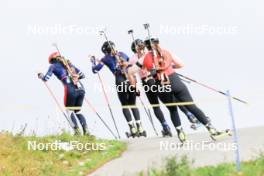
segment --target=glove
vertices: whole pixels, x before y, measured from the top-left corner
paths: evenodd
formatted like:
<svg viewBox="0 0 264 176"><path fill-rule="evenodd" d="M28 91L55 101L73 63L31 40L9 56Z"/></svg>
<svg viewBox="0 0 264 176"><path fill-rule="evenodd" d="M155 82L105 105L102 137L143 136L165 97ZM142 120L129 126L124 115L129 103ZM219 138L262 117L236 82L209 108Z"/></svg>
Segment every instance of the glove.
<svg viewBox="0 0 264 176"><path fill-rule="evenodd" d="M39 73L37 74L38 78L42 80L44 78L44 74L43 73Z"/></svg>
<svg viewBox="0 0 264 176"><path fill-rule="evenodd" d="M90 56L90 59L94 67L95 64L96 66L96 60L95 56Z"/></svg>

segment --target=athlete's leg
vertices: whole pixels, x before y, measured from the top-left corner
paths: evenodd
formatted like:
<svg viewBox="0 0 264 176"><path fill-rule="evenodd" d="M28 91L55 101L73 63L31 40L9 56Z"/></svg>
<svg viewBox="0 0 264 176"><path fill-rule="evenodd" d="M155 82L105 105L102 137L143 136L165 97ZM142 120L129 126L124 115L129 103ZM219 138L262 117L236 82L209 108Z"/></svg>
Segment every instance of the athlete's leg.
<svg viewBox="0 0 264 176"><path fill-rule="evenodd" d="M88 128L85 117L83 115L81 112L81 109L85 95L85 91L81 89L80 90L76 90L76 94L77 94L76 100L75 107L79 107L80 109L75 110L76 115L81 125L83 130L83 134L88 134Z"/></svg>
<svg viewBox="0 0 264 176"><path fill-rule="evenodd" d="M122 106L127 106L128 104L128 96L127 92L119 92L118 90L117 95L118 93L118 97L120 101ZM128 107L122 107L122 110L127 122L133 121L132 120L131 114Z"/></svg>
<svg viewBox="0 0 264 176"><path fill-rule="evenodd" d="M171 81L173 85L172 87L175 97L177 97L178 100L182 102L193 102L193 100L191 96L189 91L185 85L180 79L179 76L178 77L176 73L174 74L169 76L170 80ZM214 128L209 119L205 115L194 103L193 105L189 105L185 107L205 126L211 135L217 135L219 132Z"/></svg>
<svg viewBox="0 0 264 176"><path fill-rule="evenodd" d="M176 98L181 102L193 102L193 100L188 89L180 79L177 75L176 73L169 76L172 87L173 92ZM209 123L208 118L207 119L205 115L194 103L193 105L189 105L185 106L187 110L193 114L202 124L206 125Z"/></svg>
<svg viewBox="0 0 264 176"><path fill-rule="evenodd" d="M136 129L129 109L131 108L127 107L123 107L129 105L128 99L129 97L128 90L126 90L126 79L124 77L120 76L116 76L116 84L117 92L119 100L121 103L122 107L122 111L128 124L131 133L134 134L136 133Z"/></svg>
<svg viewBox="0 0 264 176"><path fill-rule="evenodd" d="M128 102L127 104L132 106L134 106L130 108L133 114L135 120L138 121L140 120L140 116L139 111L137 107L135 107L136 103L136 99L137 95L136 97L136 92L128 92Z"/></svg>
<svg viewBox="0 0 264 176"><path fill-rule="evenodd" d="M171 121L172 119L173 124L176 128L181 126L181 123L177 108L177 106L167 106L169 105L166 106L170 113ZM172 92L160 92L159 95L160 100L165 104L170 103L174 102L173 101L173 96Z"/></svg>
<svg viewBox="0 0 264 176"><path fill-rule="evenodd" d="M69 84L68 84L64 86L64 104L66 108L67 116L68 120L70 123L71 127L75 130L75 134L79 134L78 124L77 123L74 111L74 108L76 101L75 89L73 85Z"/></svg>
<svg viewBox="0 0 264 176"><path fill-rule="evenodd" d="M158 97L158 93L156 87L157 86L154 79L149 79L147 82L143 81L142 80L143 85L145 88L145 92L150 104L153 105L158 105L159 103ZM152 108L154 112L155 115L160 122L162 124L166 122L164 116L164 115L159 106L153 106Z"/></svg>
<svg viewBox="0 0 264 176"><path fill-rule="evenodd" d="M176 130L179 140L182 142L186 141L186 136L181 126L181 123L179 115L177 110L177 106L171 106L167 105L166 107L167 107L170 113L171 119ZM159 95L159 97L163 103L172 103L174 100L174 94L171 92L160 92Z"/></svg>
<svg viewBox="0 0 264 176"><path fill-rule="evenodd" d="M190 123L194 124L195 123L200 123L196 117L189 111L188 110L186 106L187 106L189 105L183 106L180 105L178 106L181 111L186 115ZM181 102L178 100L177 99L174 95L175 101L173 102Z"/></svg>

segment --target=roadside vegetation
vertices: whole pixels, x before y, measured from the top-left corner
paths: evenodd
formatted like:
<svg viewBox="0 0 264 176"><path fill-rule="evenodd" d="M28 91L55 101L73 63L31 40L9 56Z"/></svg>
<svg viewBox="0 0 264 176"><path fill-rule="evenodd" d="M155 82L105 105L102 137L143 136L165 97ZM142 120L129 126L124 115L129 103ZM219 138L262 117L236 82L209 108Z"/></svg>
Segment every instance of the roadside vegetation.
<svg viewBox="0 0 264 176"><path fill-rule="evenodd" d="M194 161L191 161L185 156L179 158L175 156L166 159L166 161L164 167L160 169L157 169L153 168L149 169L147 174L141 173L137 175L142 176L146 176L144 175L153 176L264 176L264 154L262 153L254 160L243 162L241 164L241 172L236 172L236 168L235 164L227 163L220 164L216 166L209 166L197 168L193 168L192 165Z"/></svg>
<svg viewBox="0 0 264 176"><path fill-rule="evenodd" d="M0 132L0 175L3 176L69 176L86 175L95 169L99 167L108 161L120 156L120 155L126 148L126 144L115 140L98 140L92 136L73 136L69 133L63 132L61 134L41 137L33 136L24 136L21 134L14 135L7 132ZM64 146L62 150L51 150L51 148L40 150L36 150L31 146L29 149L29 141L34 141L38 144L43 143L47 144L56 142L57 141L65 144L69 144L70 141L78 141L79 148L70 149L69 145ZM81 146L88 143L91 144L85 148ZM78 149L83 148L82 151Z"/></svg>

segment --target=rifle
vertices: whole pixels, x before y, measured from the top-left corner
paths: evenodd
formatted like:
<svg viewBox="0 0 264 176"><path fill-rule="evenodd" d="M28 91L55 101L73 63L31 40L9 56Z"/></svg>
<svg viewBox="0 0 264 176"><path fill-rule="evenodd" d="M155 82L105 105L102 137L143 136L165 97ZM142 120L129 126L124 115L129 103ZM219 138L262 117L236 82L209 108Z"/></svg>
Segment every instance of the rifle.
<svg viewBox="0 0 264 176"><path fill-rule="evenodd" d="M81 88L82 87L80 82L79 81L79 74L76 73L75 69L72 65L70 61L71 60L66 59L62 56L58 47L56 43L53 43L53 45L59 53L60 56L57 59L58 61L62 63L62 64L66 70L69 76L73 83L77 88Z"/></svg>
<svg viewBox="0 0 264 176"><path fill-rule="evenodd" d="M159 50L157 44L153 43L152 39L151 41L150 29L149 31L150 26L147 22L146 24L143 24L144 28L147 30L148 36L149 41L151 46L151 51L152 55L153 62L155 66L157 79L160 80L161 84L161 85L165 85L170 84L170 82L167 74L163 71L162 66L163 68L165 64L164 61L165 60L163 55L162 54ZM158 61L157 63L154 58L159 58L157 57L161 58ZM152 47L154 44L156 47L155 51Z"/></svg>
<svg viewBox="0 0 264 176"><path fill-rule="evenodd" d="M117 51L115 50L108 39L108 38L104 30L100 30L102 31L99 31L99 34L104 36L104 37L108 43L111 48L111 53L116 59L118 64L117 64L120 68L121 69L121 73L127 78L128 78L126 69L127 67L128 66L124 63L127 62L125 59L118 55Z"/></svg>

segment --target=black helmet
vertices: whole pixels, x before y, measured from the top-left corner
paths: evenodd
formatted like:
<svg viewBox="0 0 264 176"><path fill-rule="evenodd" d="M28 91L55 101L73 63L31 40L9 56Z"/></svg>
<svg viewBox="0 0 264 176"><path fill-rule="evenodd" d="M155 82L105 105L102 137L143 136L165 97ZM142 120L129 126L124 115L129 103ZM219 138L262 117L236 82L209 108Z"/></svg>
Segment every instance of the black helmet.
<svg viewBox="0 0 264 176"><path fill-rule="evenodd" d="M144 43L148 50L149 50L153 49L151 47L151 42L157 44L159 44L159 39L155 37L151 37L151 39L147 38L144 42Z"/></svg>
<svg viewBox="0 0 264 176"><path fill-rule="evenodd" d="M107 40L106 42L104 42L101 48L101 51L105 54L110 54L112 50L113 47L114 49L115 44L111 41L108 42Z"/></svg>
<svg viewBox="0 0 264 176"><path fill-rule="evenodd" d="M136 39L133 43L132 41L131 47L131 49L134 53L138 52L136 50L136 46L141 47L143 50L145 46L145 45L143 41L141 39Z"/></svg>

